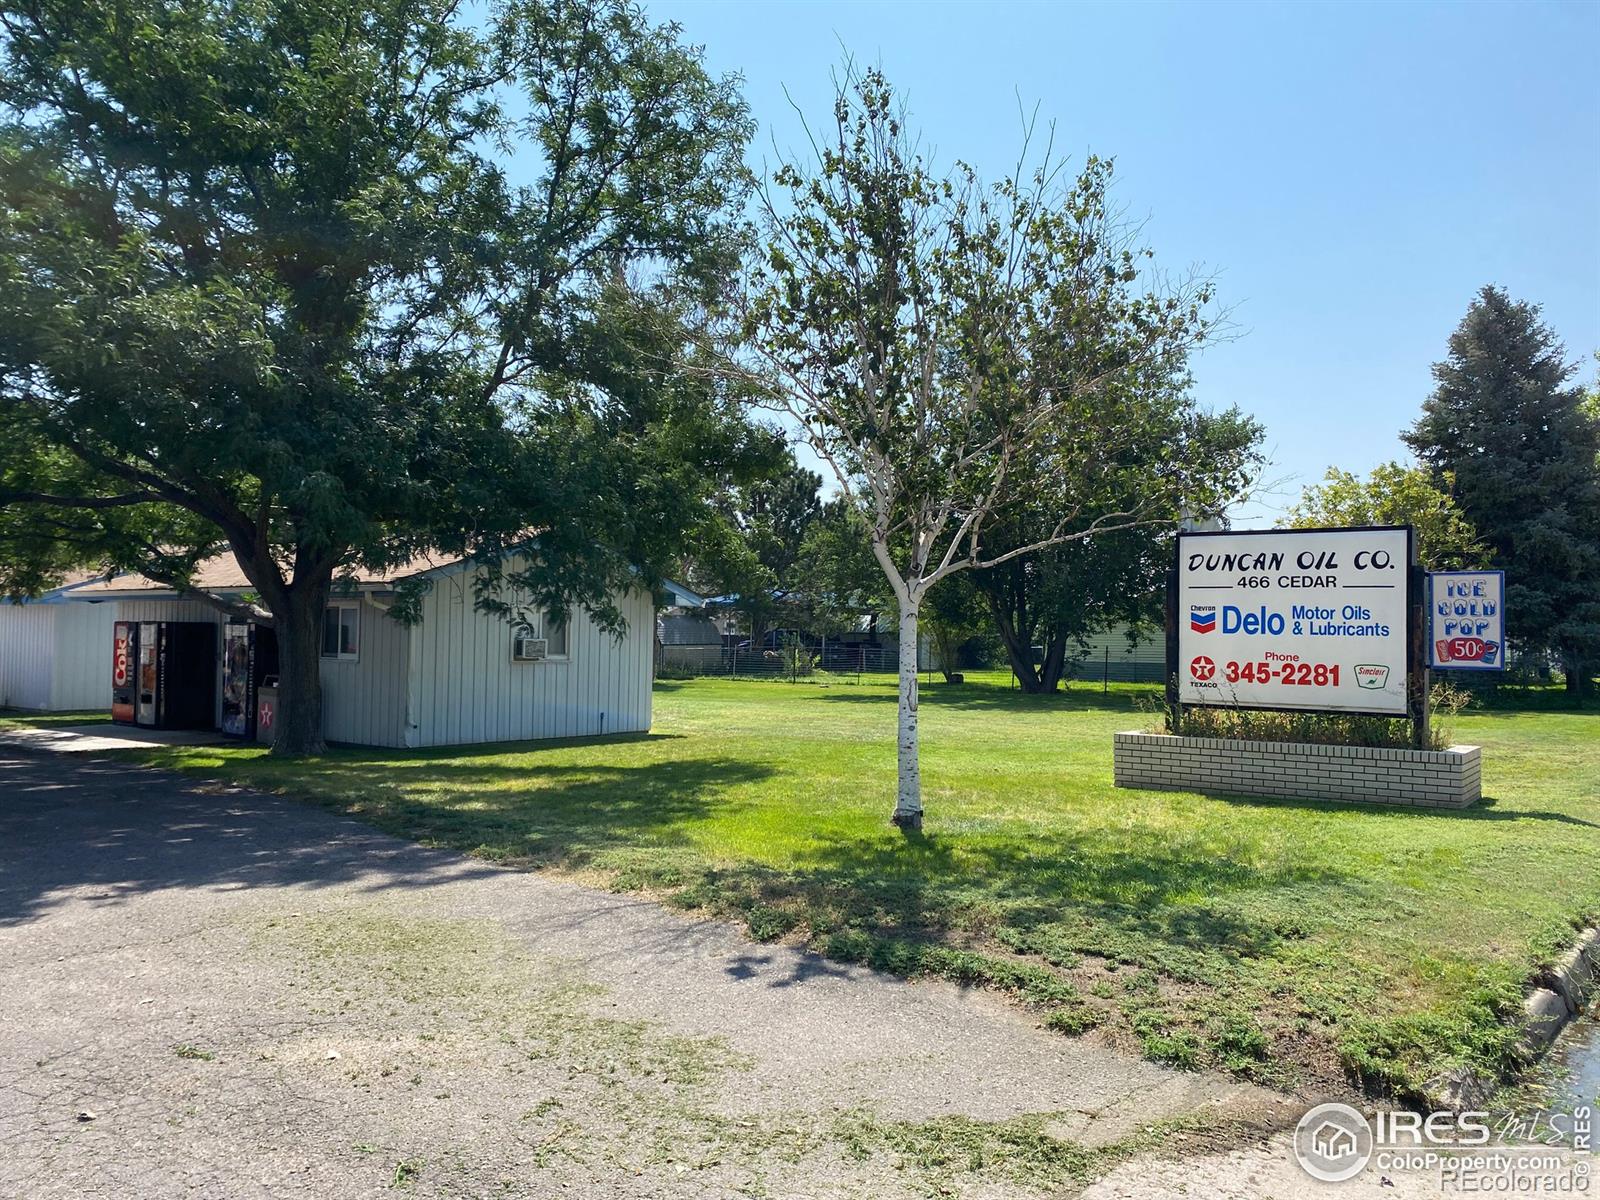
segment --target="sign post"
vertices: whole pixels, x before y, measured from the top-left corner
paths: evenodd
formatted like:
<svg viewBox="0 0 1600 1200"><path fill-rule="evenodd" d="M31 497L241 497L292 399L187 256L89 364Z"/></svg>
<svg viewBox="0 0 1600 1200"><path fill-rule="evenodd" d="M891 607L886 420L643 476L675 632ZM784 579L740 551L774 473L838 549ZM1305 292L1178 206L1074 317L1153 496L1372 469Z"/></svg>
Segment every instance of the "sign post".
<svg viewBox="0 0 1600 1200"><path fill-rule="evenodd" d="M1427 667L1426 641L1428 636L1424 599L1426 592L1426 574L1416 562L1413 546L1413 557L1408 574L1408 667L1411 681L1409 701L1413 725L1412 734L1412 749L1428 750L1431 722L1431 684Z"/></svg>
<svg viewBox="0 0 1600 1200"><path fill-rule="evenodd" d="M1175 607L1169 614L1169 700L1176 714L1184 705L1331 712L1409 718L1426 733L1425 677L1419 668L1425 633L1411 528L1405 525L1372 528L1179 533L1177 540Z"/></svg>
<svg viewBox="0 0 1600 1200"><path fill-rule="evenodd" d="M1177 613L1178 571L1176 566L1168 571L1165 610L1166 656L1166 692L1169 732L1174 735L1180 734L1182 710L1177 679L1178 645Z"/></svg>

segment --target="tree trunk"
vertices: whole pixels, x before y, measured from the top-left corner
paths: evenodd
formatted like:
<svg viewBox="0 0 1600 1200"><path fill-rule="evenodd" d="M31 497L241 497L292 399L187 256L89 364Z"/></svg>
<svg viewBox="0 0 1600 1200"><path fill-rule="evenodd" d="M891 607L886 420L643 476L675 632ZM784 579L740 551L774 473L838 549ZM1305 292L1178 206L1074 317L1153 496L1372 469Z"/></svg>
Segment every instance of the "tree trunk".
<svg viewBox="0 0 1600 1200"><path fill-rule="evenodd" d="M1563 659L1563 669L1567 696L1574 701L1587 697L1589 690L1589 677L1592 667L1577 657Z"/></svg>
<svg viewBox="0 0 1600 1200"><path fill-rule="evenodd" d="M985 594L990 610L1020 689L1025 693L1036 694L1042 691L1039 675L1032 661L1031 645L1025 624L1014 621L1013 617L993 594L986 590Z"/></svg>
<svg viewBox="0 0 1600 1200"><path fill-rule="evenodd" d="M954 638L948 628L941 623L931 624L934 648L939 658L939 668L946 683L951 683L956 667L956 660L959 644Z"/></svg>
<svg viewBox="0 0 1600 1200"><path fill-rule="evenodd" d="M289 588L281 611L274 613L277 636L280 674L277 722L272 754L279 757L322 754L326 749L323 733L320 668L322 625L329 592L328 582L297 581Z"/></svg>
<svg viewBox="0 0 1600 1200"><path fill-rule="evenodd" d="M1060 630L1053 630L1048 636L1045 655L1040 671L1040 692L1045 693L1055 693L1064 673L1067 637Z"/></svg>
<svg viewBox="0 0 1600 1200"><path fill-rule="evenodd" d="M921 830L923 816L920 788L918 713L918 608L914 601L902 600L899 619L898 774L897 803L891 820L904 830Z"/></svg>

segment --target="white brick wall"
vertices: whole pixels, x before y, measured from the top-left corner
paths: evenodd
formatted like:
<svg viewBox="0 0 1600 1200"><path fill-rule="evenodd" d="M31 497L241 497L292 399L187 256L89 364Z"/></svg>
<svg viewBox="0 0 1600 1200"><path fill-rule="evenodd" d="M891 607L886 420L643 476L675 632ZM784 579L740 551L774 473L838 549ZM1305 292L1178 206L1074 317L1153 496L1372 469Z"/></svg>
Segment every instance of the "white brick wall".
<svg viewBox="0 0 1600 1200"><path fill-rule="evenodd" d="M1480 747L1456 746L1440 752L1162 735L1124 731L1114 735L1114 779L1118 787L1206 792L1262 797L1460 808L1476 803L1481 798Z"/></svg>

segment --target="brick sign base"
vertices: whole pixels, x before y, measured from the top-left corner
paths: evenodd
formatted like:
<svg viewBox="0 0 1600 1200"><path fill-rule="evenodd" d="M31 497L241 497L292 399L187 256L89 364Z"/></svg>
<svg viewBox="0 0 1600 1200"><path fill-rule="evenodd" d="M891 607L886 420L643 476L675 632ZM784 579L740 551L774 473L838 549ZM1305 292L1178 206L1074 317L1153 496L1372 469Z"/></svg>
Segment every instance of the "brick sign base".
<svg viewBox="0 0 1600 1200"><path fill-rule="evenodd" d="M1458 745L1440 752L1163 735L1123 731L1114 735L1114 780L1117 787L1201 792L1272 798L1371 803L1428 807L1466 808L1481 799L1480 747Z"/></svg>

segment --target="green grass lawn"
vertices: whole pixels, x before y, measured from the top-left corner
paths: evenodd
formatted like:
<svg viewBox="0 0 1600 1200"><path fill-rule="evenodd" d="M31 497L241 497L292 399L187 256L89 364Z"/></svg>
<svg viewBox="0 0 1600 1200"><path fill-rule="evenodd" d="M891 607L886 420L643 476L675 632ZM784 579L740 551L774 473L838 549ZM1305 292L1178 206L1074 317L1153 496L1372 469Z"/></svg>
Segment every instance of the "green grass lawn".
<svg viewBox="0 0 1600 1200"><path fill-rule="evenodd" d="M501 860L582 871L621 888L646 888L673 904L741 918L756 938L797 937L834 956L909 974L937 974L1010 990L1063 1033L1101 1036L1180 1066L1214 1066L1279 1086L1323 1086L1354 1078L1370 1089L1412 1094L1448 1065L1504 1074L1513 1065L1514 1017L1530 974L1600 908L1600 713L1495 710L1455 717L1456 740L1485 746L1485 802L1466 813L1244 800L1112 788L1111 733L1148 724L1149 688L1077 685L1062 697L1025 697L999 678L923 689L925 834L908 838L887 823L894 790L894 694L888 681L824 685L709 680L658 684L654 732L629 738L398 753L349 749L301 763L271 760L255 748L183 748L142 755L148 761L314 798L399 834Z"/></svg>
<svg viewBox="0 0 1600 1200"><path fill-rule="evenodd" d="M0 728L7 726L34 728L64 728L88 724L110 723L110 715L108 710L41 712L12 709L0 709Z"/></svg>

